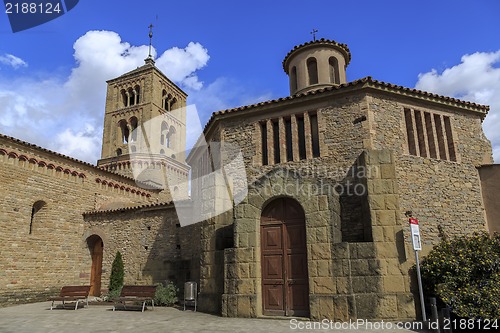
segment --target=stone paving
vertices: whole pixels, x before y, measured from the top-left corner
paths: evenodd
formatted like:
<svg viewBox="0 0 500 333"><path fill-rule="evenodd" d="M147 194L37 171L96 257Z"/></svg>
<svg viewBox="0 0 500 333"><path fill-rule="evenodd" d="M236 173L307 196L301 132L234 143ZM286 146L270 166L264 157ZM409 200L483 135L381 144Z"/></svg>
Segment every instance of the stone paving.
<svg viewBox="0 0 500 333"><path fill-rule="evenodd" d="M395 329L396 323L391 323L394 329L387 329L387 326L377 329L361 326L348 329L336 328L328 328L306 329L311 322L301 320L291 321L287 319L265 319L225 318L208 314L173 308L156 307L154 311L149 309L142 313L138 311L111 311L112 306L94 305L76 310L64 309L58 309L50 310L50 302L37 303L0 308L0 332L14 332L18 333L29 332L39 333L58 332L87 333L112 332L161 332L178 333L201 332L247 332L258 333L271 332L275 333L290 332L420 332L416 330Z"/></svg>

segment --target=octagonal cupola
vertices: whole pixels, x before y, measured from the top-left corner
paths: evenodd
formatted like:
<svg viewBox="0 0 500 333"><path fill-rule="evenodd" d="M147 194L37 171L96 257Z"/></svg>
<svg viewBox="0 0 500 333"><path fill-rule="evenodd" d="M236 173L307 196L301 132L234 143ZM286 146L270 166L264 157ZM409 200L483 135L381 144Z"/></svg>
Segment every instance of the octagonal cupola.
<svg viewBox="0 0 500 333"><path fill-rule="evenodd" d="M296 46L288 53L283 61L283 69L289 77L290 87L290 95L293 95L330 86L346 83L346 68L351 59L351 54L346 44L341 44L324 38L312 41Z"/></svg>

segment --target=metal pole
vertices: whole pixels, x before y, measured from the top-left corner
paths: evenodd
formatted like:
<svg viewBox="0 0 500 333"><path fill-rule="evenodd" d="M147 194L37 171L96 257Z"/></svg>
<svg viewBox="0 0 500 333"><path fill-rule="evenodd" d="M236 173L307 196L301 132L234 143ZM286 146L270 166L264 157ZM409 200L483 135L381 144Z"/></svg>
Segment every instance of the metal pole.
<svg viewBox="0 0 500 333"><path fill-rule="evenodd" d="M421 307L423 323L427 321L425 309L424 298L422 285L420 269L419 261L418 252L416 249L415 251L416 265L417 273L417 277L419 290Z"/></svg>

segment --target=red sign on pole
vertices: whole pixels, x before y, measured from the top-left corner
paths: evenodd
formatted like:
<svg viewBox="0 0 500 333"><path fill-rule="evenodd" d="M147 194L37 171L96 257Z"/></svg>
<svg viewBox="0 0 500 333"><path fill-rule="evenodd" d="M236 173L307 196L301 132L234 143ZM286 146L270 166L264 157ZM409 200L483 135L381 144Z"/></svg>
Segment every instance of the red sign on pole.
<svg viewBox="0 0 500 333"><path fill-rule="evenodd" d="M409 219L409 223L411 224L418 225L418 219L412 217L410 218Z"/></svg>

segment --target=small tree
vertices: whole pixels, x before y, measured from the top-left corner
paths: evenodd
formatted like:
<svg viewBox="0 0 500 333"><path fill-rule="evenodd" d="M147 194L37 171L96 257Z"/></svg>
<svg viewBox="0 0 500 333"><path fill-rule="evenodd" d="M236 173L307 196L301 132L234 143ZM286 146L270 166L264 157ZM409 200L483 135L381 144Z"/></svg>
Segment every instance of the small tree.
<svg viewBox="0 0 500 333"><path fill-rule="evenodd" d="M500 319L500 235L497 234L491 238L486 232L469 236L463 236L450 239L444 237L441 242L433 248L423 261L421 267L423 282L427 296L437 296L442 302L451 307L452 311L459 317Z"/></svg>
<svg viewBox="0 0 500 333"><path fill-rule="evenodd" d="M119 251L117 251L112 266L110 277L109 290L109 294L113 296L118 296L120 293L123 286L124 280L124 266L121 254Z"/></svg>

